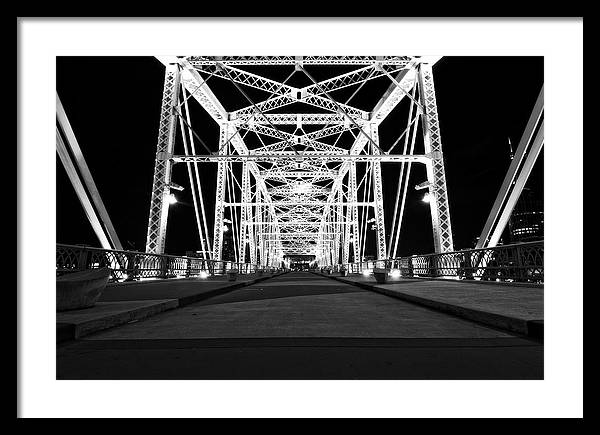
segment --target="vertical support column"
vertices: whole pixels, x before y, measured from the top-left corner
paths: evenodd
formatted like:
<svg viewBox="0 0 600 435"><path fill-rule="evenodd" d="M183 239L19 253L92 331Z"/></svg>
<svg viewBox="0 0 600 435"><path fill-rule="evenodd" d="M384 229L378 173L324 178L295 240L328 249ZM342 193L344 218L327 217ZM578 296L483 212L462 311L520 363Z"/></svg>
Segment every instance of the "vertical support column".
<svg viewBox="0 0 600 435"><path fill-rule="evenodd" d="M419 85L423 108L422 115L425 153L430 155L431 159L427 166L427 175L430 186L429 190L433 232L434 248L436 253L448 252L453 251L452 231L450 217L441 139L432 69L431 64L421 63L419 70Z"/></svg>
<svg viewBox="0 0 600 435"><path fill-rule="evenodd" d="M226 189L225 188L228 162L218 160L217 181L215 201L214 229L213 248L213 260L222 260L223 225L224 211L224 205ZM220 126L219 153L222 154L226 152L223 148L227 140L228 126L226 122Z"/></svg>
<svg viewBox="0 0 600 435"><path fill-rule="evenodd" d="M273 233L272 218L271 214L267 212L267 228L266 232L267 232L265 240L266 242L266 265L271 267L272 263L272 255L273 237Z"/></svg>
<svg viewBox="0 0 600 435"><path fill-rule="evenodd" d="M359 231L358 208L357 201L358 195L357 191L356 168L356 162L353 161L349 164L351 165L350 170L349 186L351 194L351 210L352 208L351 217L352 222L353 256L354 263L357 263L361 262L360 253L360 240Z"/></svg>
<svg viewBox="0 0 600 435"><path fill-rule="evenodd" d="M331 209L329 215L329 220L326 231L325 235L328 245L328 249L330 261L332 266L335 266L337 257L335 250L335 233L336 227L335 216L337 208L335 204L335 198L334 200L334 204L331 205Z"/></svg>
<svg viewBox="0 0 600 435"><path fill-rule="evenodd" d="M169 207L168 195L170 194L170 184L172 169L172 162L168 159L172 156L175 137L177 120L174 111L178 99L180 79L179 68L177 64L170 64L166 66L157 148L148 227L146 247L146 252L160 254L164 252L167 222Z"/></svg>
<svg viewBox="0 0 600 435"><path fill-rule="evenodd" d="M378 160L373 162L373 179L374 199L375 203L374 206L376 227L377 245L377 259L382 260L386 258L385 224L384 221L383 197L381 168L381 162ZM372 123L370 129L371 137L375 143L379 143L378 125ZM371 144L371 148L372 154L376 155L380 154L379 149Z"/></svg>
<svg viewBox="0 0 600 435"><path fill-rule="evenodd" d="M328 213L326 218L322 237L323 241L324 251L326 260L325 263L327 266L331 266L333 264L332 257L331 247L331 243L329 239L328 234L330 232L331 210L332 205L329 205L327 212Z"/></svg>
<svg viewBox="0 0 600 435"><path fill-rule="evenodd" d="M351 214L352 208L350 204L352 200L351 199L351 195L350 176L349 174L346 192L346 212L344 218L344 241L342 257L342 263L347 264L349 261L350 236L350 232L351 226L350 227L351 220Z"/></svg>
<svg viewBox="0 0 600 435"><path fill-rule="evenodd" d="M246 253L246 247L248 240L247 234L248 224L248 214L249 208L248 204L250 196L249 193L249 171L246 162L243 162L242 167L241 199L240 218L240 229L239 244L238 244L240 251L240 262L245 263Z"/></svg>
<svg viewBox="0 0 600 435"><path fill-rule="evenodd" d="M336 263L335 262L334 241L332 237L334 232L334 222L335 206L333 203L330 207L325 233L325 238L327 246L328 257L331 267Z"/></svg>
<svg viewBox="0 0 600 435"><path fill-rule="evenodd" d="M264 217L263 208L261 204L263 200L263 195L261 191L257 191L257 206L256 219L259 223L256 228L257 242L257 249L259 257L259 261L261 266L266 266L265 260L264 249Z"/></svg>
<svg viewBox="0 0 600 435"><path fill-rule="evenodd" d="M340 186L336 208L335 219L335 236L334 243L335 263L338 264L341 262L340 253L340 246L342 241L343 221L343 194L342 189Z"/></svg>
<svg viewBox="0 0 600 435"><path fill-rule="evenodd" d="M315 250L316 254L316 260L322 268L324 265L324 251L325 251L323 243L324 243L323 237L324 227L325 225L323 220L321 220L317 236Z"/></svg>
<svg viewBox="0 0 600 435"><path fill-rule="evenodd" d="M248 236L249 240L250 260L251 264L257 264L256 243L255 234L257 230L254 218L255 212L254 214L252 203L252 189L250 181L250 174L248 174L248 199L249 205L247 211L247 220L250 224L247 228Z"/></svg>

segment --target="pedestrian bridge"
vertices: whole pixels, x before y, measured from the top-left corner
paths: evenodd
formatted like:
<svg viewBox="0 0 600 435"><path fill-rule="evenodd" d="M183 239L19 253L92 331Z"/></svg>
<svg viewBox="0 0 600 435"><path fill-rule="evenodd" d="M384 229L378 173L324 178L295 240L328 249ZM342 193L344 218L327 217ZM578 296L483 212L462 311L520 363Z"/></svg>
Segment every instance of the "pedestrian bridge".
<svg viewBox="0 0 600 435"><path fill-rule="evenodd" d="M56 254L56 276L103 268L110 279L94 307L57 312L57 376L61 379L543 379L543 241L500 246L498 242L543 145L543 86L475 249L455 250L433 73L438 56L175 56L158 57L165 71L154 168L144 252L124 250L101 199L61 102L57 95L57 151L101 247L58 244ZM413 187L423 191L430 209L433 246L429 255L397 255L412 165L423 165L426 176ZM190 255L170 255L165 252L169 211L184 188L191 192L197 237ZM218 138L202 137L194 126L190 104L198 104L218 126ZM215 204L204 204L201 164L216 164ZM395 138L380 136L381 124L397 107L406 123ZM384 164L395 165L396 197L384 197L382 169ZM183 186L173 183L173 171L182 169L190 183ZM385 205L393 206L392 221L385 222ZM304 258L302 268L307 271L297 272L293 258ZM222 80L235 93L218 92ZM356 96L369 87L367 98ZM231 251L224 251L226 237Z"/></svg>
<svg viewBox="0 0 600 435"><path fill-rule="evenodd" d="M114 254L120 269L129 279L180 275L185 267L186 277L209 268L211 273L225 273L228 263L235 263L234 269L246 274L252 270L290 267L290 256L312 256L319 267L360 271L376 267L400 269L406 274L482 277L484 267L506 271L508 263L520 269L512 279L528 281L529 266L520 264L521 254L496 266L485 251L468 258L455 253L433 72L439 56L170 56L158 58L165 71L145 248L146 256L135 254L133 261L124 254ZM496 200L475 247L494 249L543 145L543 86ZM57 151L103 250L122 251L123 247L101 199L60 99L57 95ZM427 179L419 180L414 189L423 190L430 209L433 247L431 251L440 257L424 257L422 262L396 263L412 165L423 165ZM191 260L152 256L165 254L169 208L178 201L175 192L190 189L198 238L190 244L201 259ZM210 138L199 134L192 120L191 104L197 104L218 125L219 137ZM213 164L217 166L214 204L205 204L200 164ZM398 176L395 198L383 196L382 165L396 165L392 173ZM406 124L394 129L394 137L379 135L389 114L406 112ZM186 172L190 185L182 186L172 181L174 171ZM391 222L385 220L385 207L394 204ZM362 265L369 258L377 259L377 265ZM232 250L223 252L226 237ZM235 92L223 92L226 85Z"/></svg>

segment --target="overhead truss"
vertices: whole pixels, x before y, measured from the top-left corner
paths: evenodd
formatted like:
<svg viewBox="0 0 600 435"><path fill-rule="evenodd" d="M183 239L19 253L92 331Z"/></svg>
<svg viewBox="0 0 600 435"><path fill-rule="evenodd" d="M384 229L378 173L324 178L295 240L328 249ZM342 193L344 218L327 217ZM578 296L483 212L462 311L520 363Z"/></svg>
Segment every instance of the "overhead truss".
<svg viewBox="0 0 600 435"><path fill-rule="evenodd" d="M411 56L183 56L158 58L166 68L148 231L147 252L164 253L169 204L172 193L171 173L177 164L187 165L203 256L208 258L255 262L267 266L280 265L286 256L313 255L321 265L329 265L369 258L382 259L396 254L397 242L391 254L387 244L382 164L396 165L403 175L412 164L425 164L430 189L433 238L436 253L452 250L452 237L432 67L439 58ZM208 229L198 163L213 162L217 165L216 195L211 234ZM219 138L206 143L197 132L203 129L192 124L188 105L197 102L219 126ZM407 123L396 128L398 139L392 142L380 140L380 125L401 102L411 106ZM378 86L381 97L371 109L353 102L364 86ZM236 94L237 109L231 108L231 95L216 97L223 85ZM402 218L395 210L390 237L399 234ZM283 80L264 72L266 67L278 68L287 78ZM416 153L414 145L418 127L422 136L423 149ZM292 85L289 79L295 76L303 78L302 86ZM330 67L328 71L343 70L323 78L323 66Z"/></svg>

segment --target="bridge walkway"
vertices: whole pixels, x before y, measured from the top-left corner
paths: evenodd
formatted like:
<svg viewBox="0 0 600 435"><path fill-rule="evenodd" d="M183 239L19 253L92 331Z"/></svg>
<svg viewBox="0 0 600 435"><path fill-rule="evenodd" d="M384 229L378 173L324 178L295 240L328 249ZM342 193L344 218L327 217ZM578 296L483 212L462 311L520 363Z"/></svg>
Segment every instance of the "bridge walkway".
<svg viewBox="0 0 600 435"><path fill-rule="evenodd" d="M543 343L487 326L308 272L291 272L136 322L112 328L57 346L57 378L62 379L543 379Z"/></svg>

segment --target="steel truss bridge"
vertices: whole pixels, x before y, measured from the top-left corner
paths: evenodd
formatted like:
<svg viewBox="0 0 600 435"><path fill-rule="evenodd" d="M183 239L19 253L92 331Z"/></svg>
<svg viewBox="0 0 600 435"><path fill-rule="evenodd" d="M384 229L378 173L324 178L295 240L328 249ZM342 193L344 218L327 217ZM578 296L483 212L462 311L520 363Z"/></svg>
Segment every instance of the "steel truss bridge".
<svg viewBox="0 0 600 435"><path fill-rule="evenodd" d="M418 56L174 56L157 58L166 66L147 234L146 255L164 255L169 209L175 191L183 188L171 181L175 165L186 166L203 260L214 262L226 260L267 268L280 266L286 257L313 256L321 267L363 262L367 246L375 246L375 260L396 259L412 164L425 166L426 180L415 188L428 192L435 254L441 255L453 251L452 231L433 73L433 67L440 57ZM543 144L543 87L476 248L494 248ZM62 106L57 97L57 151L104 249L123 249L100 198ZM397 165L398 183L390 232L386 234L381 164ZM217 164L215 213L213 222L208 222L200 176L202 163ZM219 136L207 144L198 133L203 127L192 120L191 104L198 104L219 126ZM396 140L380 140L380 125L401 104L405 107L401 124L394 121ZM223 259L223 242L226 229L233 237L233 259ZM366 93L373 102L369 108L355 102ZM239 107L227 110L233 94ZM224 88L225 82L231 92L220 96ZM291 85L302 80L305 85Z"/></svg>
<svg viewBox="0 0 600 435"><path fill-rule="evenodd" d="M435 252L452 252L453 245L432 67L439 58L402 56L212 57L187 56L158 58L165 66L165 79L146 250L151 253L164 253L173 165L186 163L194 195L200 240L209 245L208 228L201 202L198 164L213 161L218 167L212 246L202 246L213 260L221 260L225 220L234 230L235 259L268 266L280 264L285 255L314 255L320 265L330 265L363 259L368 237L375 237L377 260L396 253L400 226L393 223L392 237L386 238L381 163L397 164L405 181L412 163L424 164L427 169ZM218 144L205 144L195 132L188 105L193 101L200 104L219 126ZM409 115L395 143L382 143L379 138L379 126L403 99L410 104ZM390 83L372 110L362 110L351 103L366 83L378 79ZM247 106L228 112L208 82L223 80L232 83ZM348 71L323 79L316 80L311 71L324 66L346 67ZM258 67L268 72L268 68L291 72L287 79L280 81L252 72L247 67ZM303 75L310 83L296 88L286 83L294 75ZM414 150L416 135L423 134L424 152L417 154ZM355 90L349 99L335 98L336 92L348 88ZM249 94L249 88L262 91L267 97L257 102ZM174 146L177 133L183 138L184 149L178 153ZM401 220L404 202L397 203L394 219Z"/></svg>

